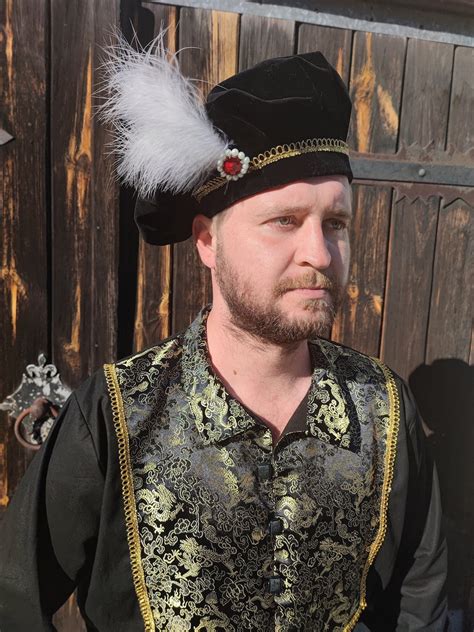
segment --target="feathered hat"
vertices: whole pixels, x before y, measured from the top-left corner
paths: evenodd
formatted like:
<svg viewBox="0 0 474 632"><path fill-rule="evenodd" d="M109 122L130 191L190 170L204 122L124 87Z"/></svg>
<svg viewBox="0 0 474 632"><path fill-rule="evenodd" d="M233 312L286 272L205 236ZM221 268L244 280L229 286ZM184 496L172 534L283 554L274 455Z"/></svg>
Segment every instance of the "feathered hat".
<svg viewBox="0 0 474 632"><path fill-rule="evenodd" d="M294 55L267 60L216 85L204 101L194 82L181 74L176 55L172 56L164 49L162 33L146 50L136 51L122 38L110 49L105 66L105 87L107 98L100 108L100 116L114 127L115 135L113 147L116 156L116 169L119 179L137 189L138 197L135 209L135 219L146 242L159 245L186 240L191 234L192 219L199 213L211 217L242 198L294 181L314 176L345 175L351 182L352 176L346 141L351 110L350 97L339 75L320 52Z"/></svg>

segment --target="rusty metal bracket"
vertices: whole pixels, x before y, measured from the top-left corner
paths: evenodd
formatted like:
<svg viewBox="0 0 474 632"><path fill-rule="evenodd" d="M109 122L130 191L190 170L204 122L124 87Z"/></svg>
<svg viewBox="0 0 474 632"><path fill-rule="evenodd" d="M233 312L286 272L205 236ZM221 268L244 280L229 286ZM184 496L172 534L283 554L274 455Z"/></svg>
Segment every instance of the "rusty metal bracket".
<svg viewBox="0 0 474 632"><path fill-rule="evenodd" d="M416 145L402 146L396 154L384 154L351 152L350 158L354 176L357 180L376 180L390 182L403 182L446 185L468 187L474 187L474 155L472 151L462 154L458 152L451 146L445 151L436 150L432 144L422 148Z"/></svg>
<svg viewBox="0 0 474 632"><path fill-rule="evenodd" d="M470 187L474 187L474 168L460 165L432 164L374 158L351 157L351 162L354 178L358 179L387 181L410 182Z"/></svg>

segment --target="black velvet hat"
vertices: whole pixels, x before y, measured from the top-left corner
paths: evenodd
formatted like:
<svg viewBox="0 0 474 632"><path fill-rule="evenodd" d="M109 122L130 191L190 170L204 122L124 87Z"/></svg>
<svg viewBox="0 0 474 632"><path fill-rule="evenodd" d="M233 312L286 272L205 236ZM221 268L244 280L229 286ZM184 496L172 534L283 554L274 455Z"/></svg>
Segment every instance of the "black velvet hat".
<svg viewBox="0 0 474 632"><path fill-rule="evenodd" d="M188 172L202 159L202 165L197 166L197 173L190 174L186 187L171 181L173 174L162 179L162 170L153 181L154 186L140 187L143 172L153 161L154 153L149 154L145 166L136 169L127 181L135 185L139 192L135 210L135 219L142 235L148 243L160 245L181 241L190 237L193 217L200 212L210 218L242 198L295 181L315 176L344 175L351 181L352 175L346 142L351 111L351 103L346 87L338 74L321 53L315 52L267 60L220 83L211 90L195 124L199 128L207 116L213 136L212 142L202 141L204 157L199 154L192 123L187 123L188 113L182 114L183 126L189 126L189 143L177 148L176 161L169 159L175 172L181 170L185 182ZM127 132L134 143L141 132L128 122ZM154 146L158 156L165 140L158 136ZM122 139L121 147L124 161L127 157Z"/></svg>

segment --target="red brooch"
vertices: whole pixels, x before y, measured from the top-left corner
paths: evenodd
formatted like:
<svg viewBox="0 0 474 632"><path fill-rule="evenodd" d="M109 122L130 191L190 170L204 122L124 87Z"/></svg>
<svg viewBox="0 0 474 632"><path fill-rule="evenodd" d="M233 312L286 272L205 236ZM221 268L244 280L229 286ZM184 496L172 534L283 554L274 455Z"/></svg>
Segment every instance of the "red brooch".
<svg viewBox="0 0 474 632"><path fill-rule="evenodd" d="M217 168L221 176L229 180L237 180L245 175L249 169L250 158L236 148L231 149L226 149L224 154L218 161Z"/></svg>

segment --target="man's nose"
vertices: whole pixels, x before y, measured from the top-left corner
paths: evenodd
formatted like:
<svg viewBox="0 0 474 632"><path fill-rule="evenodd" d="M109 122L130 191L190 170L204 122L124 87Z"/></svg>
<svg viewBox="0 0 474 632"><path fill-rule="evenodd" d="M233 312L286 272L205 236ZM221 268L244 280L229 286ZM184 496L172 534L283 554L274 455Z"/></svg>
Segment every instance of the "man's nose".
<svg viewBox="0 0 474 632"><path fill-rule="evenodd" d="M298 232L295 256L295 262L299 265L309 265L316 269L321 270L327 269L331 263L331 258L330 245L325 235L321 223L310 223L302 226Z"/></svg>

